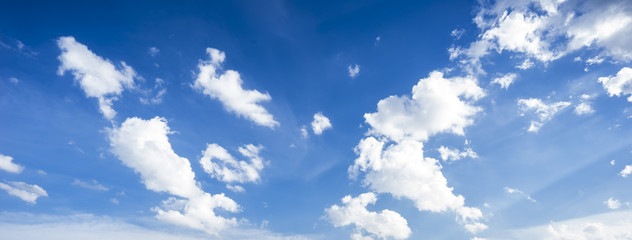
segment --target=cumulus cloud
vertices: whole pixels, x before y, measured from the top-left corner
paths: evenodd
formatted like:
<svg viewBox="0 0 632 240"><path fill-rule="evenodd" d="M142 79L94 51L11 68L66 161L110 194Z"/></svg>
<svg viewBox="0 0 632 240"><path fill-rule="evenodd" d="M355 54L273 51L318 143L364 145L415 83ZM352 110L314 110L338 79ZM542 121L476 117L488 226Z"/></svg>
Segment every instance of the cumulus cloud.
<svg viewBox="0 0 632 240"><path fill-rule="evenodd" d="M534 199L529 195L525 193L520 190L515 188L505 187L504 189L507 193L512 194L516 194L520 195L524 197L528 200L532 202L536 202L536 200Z"/></svg>
<svg viewBox="0 0 632 240"><path fill-rule="evenodd" d="M217 234L226 227L238 225L235 218L224 218L215 214L215 209L221 209L231 212L239 212L239 206L231 199L222 194L211 195L203 191L196 180L188 159L178 156L173 150L169 142L168 136L171 132L165 119L157 117L147 120L134 117L126 119L118 128L110 129L109 136L111 150L122 162L126 166L138 173L147 189L155 191L168 193L176 196L163 201L162 206L151 208L156 214L158 219L174 224L202 230L210 234Z"/></svg>
<svg viewBox="0 0 632 240"><path fill-rule="evenodd" d="M614 96L631 95L626 99L632 103L632 68L624 67L615 75L617 76L599 77L598 80L601 84L602 83L604 88L608 93L611 97Z"/></svg>
<svg viewBox="0 0 632 240"><path fill-rule="evenodd" d="M77 186L78 186L89 189L103 191L107 191L110 189L102 185L95 180L93 180L90 182L88 182L82 181L78 179L74 179L74 181L70 184Z"/></svg>
<svg viewBox="0 0 632 240"><path fill-rule="evenodd" d="M619 175L625 178L629 176L631 173L632 175L632 163L631 165L627 165L620 171Z"/></svg>
<svg viewBox="0 0 632 240"><path fill-rule="evenodd" d="M0 155L0 169L11 173L15 173L17 174L21 173L24 169L24 167L20 165L13 163L13 159L12 157L1 154Z"/></svg>
<svg viewBox="0 0 632 240"><path fill-rule="evenodd" d="M514 81L517 77L517 74L513 73L509 73L505 75L494 79L490 82L493 84L497 84L500 85L501 88L507 89Z"/></svg>
<svg viewBox="0 0 632 240"><path fill-rule="evenodd" d="M477 84L477 80L470 77L462 77L444 78L443 72L433 71L428 78L421 79L412 89L412 96L392 96L378 101L377 112L364 114L366 122L371 125L370 133L379 136L383 136L395 141L400 141L404 139L412 139L424 141L431 135L443 132L448 132L460 135L464 135L464 128L474 123L472 117L483 110L472 103L486 94Z"/></svg>
<svg viewBox="0 0 632 240"><path fill-rule="evenodd" d="M348 66L348 72L350 77L353 78L357 77L359 75L360 69L359 65L355 64L356 65L352 65Z"/></svg>
<svg viewBox="0 0 632 240"><path fill-rule="evenodd" d="M551 120L558 112L570 105L570 102L566 102L562 101L551 103L545 103L541 100L536 98L531 98L527 99L519 99L518 104L520 107L523 115L527 112L535 112L536 119L532 120L528 129L529 132L538 132L541 127L547 122Z"/></svg>
<svg viewBox="0 0 632 240"><path fill-rule="evenodd" d="M332 125L329 119L320 112L314 114L314 118L311 124L313 132L317 135L321 135L323 131L332 128Z"/></svg>
<svg viewBox="0 0 632 240"><path fill-rule="evenodd" d="M478 154L475 152L470 148L466 148L462 151L458 150L458 149L441 146L438 150L440 154L441 159L446 162L450 162L454 161L459 160L466 157L474 158L478 158Z"/></svg>
<svg viewBox="0 0 632 240"><path fill-rule="evenodd" d="M236 182L239 183L246 183L251 182L255 183L260 180L260 176L259 172L264 168L264 164L263 159L259 156L259 152L263 147L250 144L244 145L238 149L241 155L248 159L247 161L238 161L224 148L215 143L207 145L207 149L202 152L203 156L199 161L205 172L209 173L212 177L223 182L230 183Z"/></svg>
<svg viewBox="0 0 632 240"><path fill-rule="evenodd" d="M474 21L482 32L478 39L465 48L459 47L450 48L451 59L455 59L460 56L466 56L461 61L473 72L484 72L481 67L480 59L493 51L500 52L507 51L520 54L525 58L531 58L546 63L560 58L568 54L581 49L596 49L597 55L611 57L617 60L628 62L632 59L632 40L626 36L632 35L632 8L628 7L626 0L619 0L603 2L598 0L580 1L558 1L540 0L518 1L503 0L491 2L482 2Z"/></svg>
<svg viewBox="0 0 632 240"><path fill-rule="evenodd" d="M133 88L134 84L134 80L137 76L136 72L122 61L120 66L116 67L109 59L105 59L95 54L84 45L78 42L72 37L60 37L57 41L58 46L62 52L58 58L61 63L58 70L58 74L62 75L67 71L71 72L78 83L88 97L97 98L99 103L100 110L106 119L111 120L116 115L116 111L112 107L113 102L119 97L125 88Z"/></svg>
<svg viewBox="0 0 632 240"><path fill-rule="evenodd" d="M48 196L47 192L44 189L37 185L33 185L22 182L11 181L4 183L0 183L0 189L6 190L8 194L19 198L24 201L32 204L36 203L37 198L44 197Z"/></svg>
<svg viewBox="0 0 632 240"><path fill-rule="evenodd" d="M574 109L574 113L578 115L586 115L594 113L594 109L593 109L591 104L586 102L582 102L582 103L577 104Z"/></svg>
<svg viewBox="0 0 632 240"><path fill-rule="evenodd" d="M612 197L611 196L608 200L604 201L604 203L608 208L613 209L618 209L621 205L622 204L618 201L620 200L615 199Z"/></svg>
<svg viewBox="0 0 632 240"><path fill-rule="evenodd" d="M307 126L303 125L300 130L301 131L301 135L303 138L307 138L309 135L309 133L307 129Z"/></svg>
<svg viewBox="0 0 632 240"><path fill-rule="evenodd" d="M352 235L351 239L373 239L372 237L362 236L364 232L382 239L390 238L401 239L409 238L412 230L408 227L407 222L399 213L386 209L379 212L373 212L366 209L369 204L375 204L377 198L374 193L368 192L355 197L348 195L342 199L343 206L334 205L329 208L325 209L328 219L337 227L354 224L359 232Z"/></svg>
<svg viewBox="0 0 632 240"><path fill-rule="evenodd" d="M260 103L270 101L272 97L267 93L262 93L256 90L246 90L242 87L243 81L237 71L231 70L227 70L221 73L223 63L225 59L225 53L213 48L207 48L206 51L210 58L208 61L201 60L198 66L199 71L193 87L212 98L219 100L227 111L232 112L253 122L258 125L273 128L280 125L273 117Z"/></svg>

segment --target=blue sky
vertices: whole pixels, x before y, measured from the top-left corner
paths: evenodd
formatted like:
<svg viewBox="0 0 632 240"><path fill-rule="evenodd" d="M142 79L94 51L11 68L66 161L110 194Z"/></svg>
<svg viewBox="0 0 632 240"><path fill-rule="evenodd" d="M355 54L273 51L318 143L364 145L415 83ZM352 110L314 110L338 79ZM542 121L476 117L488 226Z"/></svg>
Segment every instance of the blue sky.
<svg viewBox="0 0 632 240"><path fill-rule="evenodd" d="M632 5L626 1L533 0L529 1L409 1L227 2L7 2L0 4L0 232L9 239L528 239L632 239L632 192L628 191L632 172L632 104Z"/></svg>

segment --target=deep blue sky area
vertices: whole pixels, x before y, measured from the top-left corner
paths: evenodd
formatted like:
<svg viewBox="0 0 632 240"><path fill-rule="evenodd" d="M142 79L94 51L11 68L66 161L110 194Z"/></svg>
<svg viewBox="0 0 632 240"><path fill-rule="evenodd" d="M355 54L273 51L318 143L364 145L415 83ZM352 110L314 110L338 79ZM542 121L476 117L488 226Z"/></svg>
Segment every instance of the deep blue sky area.
<svg viewBox="0 0 632 240"><path fill-rule="evenodd" d="M629 190L632 171L632 101L627 101L632 93L632 4L626 1L510 1L481 1L0 1L0 235L12 239L437 239L632 239L632 194ZM365 145L373 141L382 147ZM109 107L115 115L102 110Z"/></svg>

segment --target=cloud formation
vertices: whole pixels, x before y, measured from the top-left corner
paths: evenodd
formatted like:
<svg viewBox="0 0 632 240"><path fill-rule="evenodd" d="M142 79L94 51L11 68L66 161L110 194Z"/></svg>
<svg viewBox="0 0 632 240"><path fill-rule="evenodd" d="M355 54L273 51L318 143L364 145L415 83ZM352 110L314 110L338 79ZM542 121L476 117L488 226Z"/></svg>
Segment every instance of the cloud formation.
<svg viewBox="0 0 632 240"><path fill-rule="evenodd" d="M273 129L280 124L274 118L260 103L270 101L272 97L267 93L262 93L256 90L246 90L242 88L243 81L237 71L231 70L227 70L221 73L222 65L225 59L225 53L213 48L207 48L206 51L210 58L208 61L201 60L198 66L199 72L195 81L193 87L212 98L219 100L227 111L232 112L253 122L258 125L268 127Z"/></svg>
<svg viewBox="0 0 632 240"><path fill-rule="evenodd" d="M521 109L523 115L528 112L535 112L536 119L532 120L528 129L528 132L538 132L543 125L547 122L551 120L558 112L570 105L570 102L561 101L548 104L537 98L531 98L527 99L519 99L518 104Z"/></svg>
<svg viewBox="0 0 632 240"><path fill-rule="evenodd" d="M317 135L321 135L323 131L332 128L332 125L329 119L320 112L314 114L313 120L311 124L313 132Z"/></svg>
<svg viewBox="0 0 632 240"><path fill-rule="evenodd" d="M357 77L359 75L360 69L359 65L355 64L356 65L352 65L348 66L348 72L350 77L353 78ZM379 41L379 37L375 40Z"/></svg>
<svg viewBox="0 0 632 240"><path fill-rule="evenodd" d="M126 119L120 127L109 130L109 137L111 150L122 162L126 166L138 173L147 189L155 191L168 193L176 196L163 201L162 206L151 208L157 213L156 217L167 222L192 228L202 230L208 233L217 235L222 230L228 227L237 225L236 218L224 218L215 214L215 209L221 209L231 212L239 212L239 206L231 199L222 194L211 195L203 191L195 178L195 174L192 170L188 159L178 156L173 150L169 141L168 136L171 132L165 119L156 117L147 121L136 117Z"/></svg>
<svg viewBox="0 0 632 240"><path fill-rule="evenodd" d="M411 235L411 231L407 224L407 221L399 214L393 211L386 209L379 212L373 212L366 209L369 204L375 204L377 198L374 193L368 192L355 197L348 195L342 199L343 206L334 205L329 208L325 209L328 218L334 226L338 227L350 225L352 224L356 226L358 232L352 235L352 239L374 239L368 236L362 236L365 232L380 239L392 238L397 239L403 239L407 238Z"/></svg>
<svg viewBox="0 0 632 240"><path fill-rule="evenodd" d="M0 170L3 170L11 173L15 173L17 174L21 173L24 169L24 167L20 165L13 163L13 159L11 156L7 156L2 154L0 154Z"/></svg>
<svg viewBox="0 0 632 240"><path fill-rule="evenodd" d="M454 161L459 160L466 157L474 158L478 158L478 154L468 147L463 150L465 151L461 151L455 148L451 148L443 146L436 150L438 150L440 154L441 159L445 162L450 162Z"/></svg>
<svg viewBox="0 0 632 240"><path fill-rule="evenodd" d="M497 78L494 78L491 82L491 84L496 84L500 85L501 88L506 89L514 82L517 77L517 74L513 73L509 73L507 74Z"/></svg>
<svg viewBox="0 0 632 240"><path fill-rule="evenodd" d="M134 80L137 76L136 72L122 61L119 67L114 66L109 59L105 59L95 54L84 45L78 42L71 36L69 37L61 37L57 40L57 44L62 52L58 58L61 63L58 70L58 74L62 75L67 71L71 72L78 83L85 93L87 97L97 98L99 102L99 108L104 117L109 120L113 119L117 112L112 107L113 102L119 97L124 89L134 87Z"/></svg>
<svg viewBox="0 0 632 240"><path fill-rule="evenodd" d="M614 76L600 77L599 76L598 80L611 97L614 96L631 95L626 99L632 103L632 68L624 67Z"/></svg>
<svg viewBox="0 0 632 240"><path fill-rule="evenodd" d="M48 196L47 192L44 189L37 185L33 185L22 182L14 181L10 181L5 183L0 183L0 189L7 191L7 193L11 195L19 198L24 201L32 204L36 203L37 198L44 197Z"/></svg>
<svg viewBox="0 0 632 240"><path fill-rule="evenodd" d="M246 183L250 182L255 183L260 180L260 172L264 167L263 159L259 156L259 152L263 147L250 144L244 145L238 149L241 155L248 159L247 161L238 161L225 149L217 144L207 144L207 149L202 152L203 156L199 161L205 172L209 173L213 177L222 182L231 183L235 182L240 183ZM240 192L244 190L239 186L234 186L230 185L232 189Z"/></svg>

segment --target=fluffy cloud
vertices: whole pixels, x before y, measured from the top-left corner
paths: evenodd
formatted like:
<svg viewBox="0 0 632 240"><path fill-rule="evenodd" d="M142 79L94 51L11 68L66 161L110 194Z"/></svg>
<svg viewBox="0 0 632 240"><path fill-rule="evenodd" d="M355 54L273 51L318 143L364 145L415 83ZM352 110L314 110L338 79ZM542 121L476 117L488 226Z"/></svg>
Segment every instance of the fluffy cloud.
<svg viewBox="0 0 632 240"><path fill-rule="evenodd" d="M0 183L0 189L6 190L8 194L15 196L29 203L35 204L38 197L44 197L48 196L46 191L38 185L33 185L22 182L11 181L6 183Z"/></svg>
<svg viewBox="0 0 632 240"><path fill-rule="evenodd" d="M517 74L513 73L509 73L505 75L494 79L490 82L493 84L497 84L500 85L501 88L507 89L514 81L517 77Z"/></svg>
<svg viewBox="0 0 632 240"><path fill-rule="evenodd" d="M608 93L611 96L631 95L627 100L632 102L632 68L624 67L618 72L616 76L600 77L598 79L599 82L602 83L604 88Z"/></svg>
<svg viewBox="0 0 632 240"><path fill-rule="evenodd" d="M353 224L360 231L364 231L381 239L391 238L400 239L404 239L410 237L411 231L407 224L407 221L396 212L386 209L379 212L373 212L366 209L367 205L376 203L377 199L375 193L368 192L355 197L348 195L342 199L343 206L334 205L329 208L325 209L328 218L335 227L345 226ZM359 232L352 235L352 239L374 239L362 235L362 232Z"/></svg>
<svg viewBox="0 0 632 240"><path fill-rule="evenodd" d="M172 197L164 201L162 207L153 207L153 211L157 212L157 218L171 223L205 231L210 234L217 234L228 226L237 225L236 218L227 219L215 214L214 209L223 209L233 213L239 211L239 206L232 200L221 194L211 195L203 191L196 180L188 159L178 156L173 150L169 142L168 136L171 132L164 118L155 117L149 120L145 120L137 118L128 118L117 128L109 130L109 138L112 152L122 161L124 165L131 168L140 175L142 181L148 189L158 192L165 192L182 198Z"/></svg>
<svg viewBox="0 0 632 240"><path fill-rule="evenodd" d="M314 118L311 124L313 132L317 135L321 135L323 131L332 128L332 125L329 119L320 112L314 114Z"/></svg>
<svg viewBox="0 0 632 240"><path fill-rule="evenodd" d="M160 50L156 47L150 47L148 51L148 54L153 57L154 57L160 53Z"/></svg>
<svg viewBox="0 0 632 240"><path fill-rule="evenodd" d="M464 197L453 193L453 188L447 186L447 180L441 172L441 167L436 159L423 157L423 143L418 141L406 140L390 145L385 149L386 143L373 137L368 137L360 141L355 150L359 156L349 169L349 173L352 178L356 177L362 172L366 173L364 178L363 183L376 192L388 193L397 198L403 197L412 200L420 211L442 212L450 210L457 213L468 230L475 232L487 227L477 221L483 217L479 209L464 207Z"/></svg>
<svg viewBox="0 0 632 240"><path fill-rule="evenodd" d="M73 179L75 180L70 184L77 186L78 186L89 189L103 191L107 191L110 189L98 183L96 180L92 180L92 182L85 182L77 179Z"/></svg>
<svg viewBox="0 0 632 240"><path fill-rule="evenodd" d="M628 177L631 173L632 175L632 163L631 165L627 165L620 171L619 175L625 178L626 177Z"/></svg>
<svg viewBox="0 0 632 240"><path fill-rule="evenodd" d="M626 62L632 60L632 40L626 36L632 35L632 8L628 7L626 0L618 0L605 2L597 0L583 1L536 0L520 1L501 0L491 3L483 2L474 20L482 34L468 48L454 47L450 49L451 59L455 59L459 56L466 56L462 61L472 72L483 72L480 63L480 58L489 54L493 50L499 52L508 51L521 54L525 61L532 58L545 63L552 61L575 51L586 48L597 49L597 56L606 56Z"/></svg>
<svg viewBox="0 0 632 240"><path fill-rule="evenodd" d="M348 72L350 77L353 78L354 78L359 75L360 69L359 65L356 64L352 66L348 66Z"/></svg>
<svg viewBox="0 0 632 240"><path fill-rule="evenodd" d="M247 158L249 161L238 161L224 148L216 144L208 144L206 150L202 152L203 156L199 161L205 172L209 173L212 177L224 182L230 183L235 182L242 183L253 182L257 183L260 179L259 173L264 167L263 159L259 156L259 152L263 147L250 144L245 145L238 149L241 155ZM238 190L239 186L233 186L233 189Z"/></svg>
<svg viewBox="0 0 632 240"><path fill-rule="evenodd" d="M363 116L371 126L370 134L387 137L394 141L400 141L404 139L411 139L425 141L431 135L443 132L449 132L464 135L464 128L473 123L473 117L482 110L480 107L474 106L470 103L486 95L477 84L477 80L469 77L444 78L443 72L433 71L428 78L421 79L412 89L412 96L391 96L378 102L377 113L367 113Z"/></svg>
<svg viewBox="0 0 632 240"><path fill-rule="evenodd" d="M13 159L12 157L1 154L0 155L0 169L11 173L15 173L18 174L22 172L24 168L23 166L13 163Z"/></svg>
<svg viewBox="0 0 632 240"><path fill-rule="evenodd" d="M134 70L123 62L119 68L115 67L110 60L102 58L91 51L84 45L78 42L72 37L60 37L57 41L58 46L62 52L59 58L61 64L57 73L62 76L66 71L70 71L85 93L89 97L97 98L99 102L100 110L105 117L110 120L117 114L112 108L112 102L117 99L125 88L133 88L134 82L134 78L137 76Z"/></svg>
<svg viewBox="0 0 632 240"><path fill-rule="evenodd" d="M582 103L577 104L574 109L574 113L578 115L586 115L594 113L594 109L593 109L591 104L586 102L582 102Z"/></svg>
<svg viewBox="0 0 632 240"><path fill-rule="evenodd" d="M478 158L478 156L476 152L475 152L470 148L469 147L462 151L455 149L443 146L436 150L438 150L440 154L441 159L444 161L449 162L459 160L466 157L474 158Z"/></svg>
<svg viewBox="0 0 632 240"><path fill-rule="evenodd" d="M245 90L242 86L243 82L238 72L233 70L226 70L223 74L217 71L222 69L222 64L225 59L225 53L213 48L207 48L206 51L211 59L205 61L201 60L198 66L199 72L193 87L212 98L219 100L227 111L232 112L240 116L250 120L259 125L271 128L278 126L279 124L273 117L264 107L260 105L260 102L270 101L272 97L267 93L262 93L256 90Z"/></svg>
<svg viewBox="0 0 632 240"><path fill-rule="evenodd" d="M621 205L622 204L618 200L611 197L608 200L604 201L604 203L608 208L613 209L618 209Z"/></svg>
<svg viewBox="0 0 632 240"><path fill-rule="evenodd" d="M571 102L567 102L561 101L557 102L548 104L539 99L535 98L530 98L528 99L519 99L518 104L521 108L523 116L527 112L534 112L537 118L536 120L532 120L528 129L529 132L538 132L541 127L547 122L551 120L559 111L569 106Z"/></svg>

